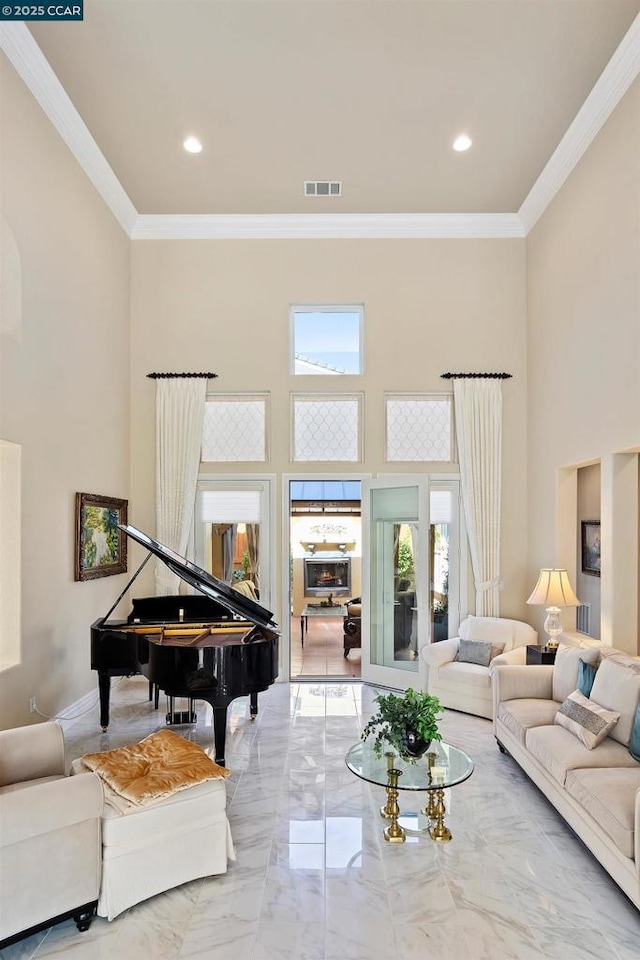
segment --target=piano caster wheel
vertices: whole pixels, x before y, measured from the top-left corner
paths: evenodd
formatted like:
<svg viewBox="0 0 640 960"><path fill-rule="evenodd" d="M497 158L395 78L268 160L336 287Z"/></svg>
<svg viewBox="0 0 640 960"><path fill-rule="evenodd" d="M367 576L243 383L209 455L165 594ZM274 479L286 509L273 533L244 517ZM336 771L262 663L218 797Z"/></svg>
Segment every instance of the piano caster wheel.
<svg viewBox="0 0 640 960"><path fill-rule="evenodd" d="M108 727L106 725L102 725L101 728L101 730L103 733L107 731Z"/></svg>
<svg viewBox="0 0 640 960"><path fill-rule="evenodd" d="M253 722L255 721L256 717L255 715L251 715L250 717L250 721Z"/></svg>

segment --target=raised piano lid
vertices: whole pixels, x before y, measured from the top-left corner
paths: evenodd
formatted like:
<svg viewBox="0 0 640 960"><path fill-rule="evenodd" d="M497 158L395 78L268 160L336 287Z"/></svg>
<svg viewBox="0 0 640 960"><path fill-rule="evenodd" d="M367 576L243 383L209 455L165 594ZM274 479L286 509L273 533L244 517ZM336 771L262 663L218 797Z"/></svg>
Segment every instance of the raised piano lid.
<svg viewBox="0 0 640 960"><path fill-rule="evenodd" d="M219 602L232 613L257 625L277 630L277 626L272 618L272 613L260 604L243 595L192 562L181 556L146 534L131 525L118 525L121 530L163 561L168 568L186 582L210 598Z"/></svg>

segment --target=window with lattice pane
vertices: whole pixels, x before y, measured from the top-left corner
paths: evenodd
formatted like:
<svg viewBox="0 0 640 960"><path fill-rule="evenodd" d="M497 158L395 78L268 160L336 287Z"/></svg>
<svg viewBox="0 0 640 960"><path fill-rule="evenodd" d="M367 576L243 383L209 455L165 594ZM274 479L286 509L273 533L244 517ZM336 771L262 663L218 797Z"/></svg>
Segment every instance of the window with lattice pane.
<svg viewBox="0 0 640 960"><path fill-rule="evenodd" d="M386 462L447 461L453 460L452 409L452 399L450 395L386 394L385 399L386 439Z"/></svg>
<svg viewBox="0 0 640 960"><path fill-rule="evenodd" d="M361 461L361 415L362 397L359 393L351 395L293 395L292 400L292 461L336 461L357 462Z"/></svg>
<svg viewBox="0 0 640 960"><path fill-rule="evenodd" d="M264 462L268 459L267 438L267 395L218 395L214 397L208 397L205 406L202 443L202 460L208 462Z"/></svg>

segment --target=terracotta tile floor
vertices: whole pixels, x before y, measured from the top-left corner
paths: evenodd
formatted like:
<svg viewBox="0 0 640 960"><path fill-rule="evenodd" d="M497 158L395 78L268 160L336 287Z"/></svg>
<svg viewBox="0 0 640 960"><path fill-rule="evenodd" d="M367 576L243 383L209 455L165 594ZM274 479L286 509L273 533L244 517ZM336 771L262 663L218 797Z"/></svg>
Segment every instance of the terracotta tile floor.
<svg viewBox="0 0 640 960"><path fill-rule="evenodd" d="M309 618L303 647L301 643L300 617L291 617L291 658L290 675L291 679L308 678L346 678L359 679L361 674L361 652L359 648L352 648L345 660L343 645L343 617Z"/></svg>

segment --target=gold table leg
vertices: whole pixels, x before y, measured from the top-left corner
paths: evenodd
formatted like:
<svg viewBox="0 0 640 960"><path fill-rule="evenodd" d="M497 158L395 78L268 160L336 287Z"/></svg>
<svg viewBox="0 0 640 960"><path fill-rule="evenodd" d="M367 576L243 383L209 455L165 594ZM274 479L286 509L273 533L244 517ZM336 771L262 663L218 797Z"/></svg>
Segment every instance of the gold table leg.
<svg viewBox="0 0 640 960"><path fill-rule="evenodd" d="M437 815L436 791L429 789L427 806L421 812L428 820L432 821L436 819Z"/></svg>
<svg viewBox="0 0 640 960"><path fill-rule="evenodd" d="M435 809L435 821L434 826L430 828L429 832L432 839L438 842L447 842L452 839L452 835L450 831L444 823L445 806L444 801L444 790L440 788L435 791L434 807ZM432 798L430 793L428 809L431 809L431 802Z"/></svg>
<svg viewBox="0 0 640 960"><path fill-rule="evenodd" d="M402 775L402 771L393 768L388 770L388 777L389 781L386 787L387 795L388 799L384 809L388 810L388 816L391 821L388 827L384 831L384 836L386 841L392 843L400 843L405 842L406 836L404 829L398 823L398 817L400 810L397 802L398 794L398 779Z"/></svg>
<svg viewBox="0 0 640 960"><path fill-rule="evenodd" d="M380 815L387 820L392 818L391 806L392 802L387 786L387 801L380 809ZM387 773L388 777L391 772L394 768L394 762L395 756L393 752L386 752L385 755L387 759Z"/></svg>

